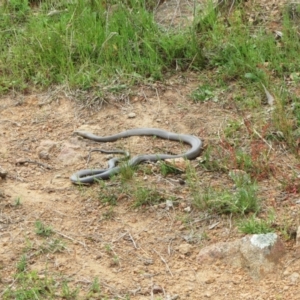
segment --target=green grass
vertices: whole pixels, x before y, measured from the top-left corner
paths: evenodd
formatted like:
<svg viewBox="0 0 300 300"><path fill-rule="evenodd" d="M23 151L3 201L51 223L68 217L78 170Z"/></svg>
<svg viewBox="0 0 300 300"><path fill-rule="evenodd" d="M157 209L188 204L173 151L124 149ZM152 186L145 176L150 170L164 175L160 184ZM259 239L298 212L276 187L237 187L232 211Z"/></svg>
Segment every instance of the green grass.
<svg viewBox="0 0 300 300"><path fill-rule="evenodd" d="M163 195L154 188L151 188L139 186L135 189L134 194L134 201L132 205L135 209L136 208L147 205L152 205L157 204L163 201L164 199Z"/></svg>
<svg viewBox="0 0 300 300"><path fill-rule="evenodd" d="M227 214L244 215L252 212L257 213L260 209L260 200L257 194L257 187L256 183L251 181L251 177L247 174L238 174L230 177L233 181L234 185L232 188L223 187L213 188L209 186L199 187L197 175L192 167L188 172L188 176L187 180L193 200L193 206L200 210L207 210L219 214Z"/></svg>
<svg viewBox="0 0 300 300"><path fill-rule="evenodd" d="M6 5L0 7L0 42L1 46L0 59L0 91L5 92L12 88L22 90L32 86L44 88L52 84L66 84L83 89L87 89L106 84L114 78L133 83L146 78L153 80L161 79L164 71L178 66L183 69L193 66L197 68L203 65L201 49L192 31L173 33L163 32L154 21L152 13L145 9L144 1L132 0L125 4L121 1L117 1L112 10L107 9L100 0L89 1L79 0L74 2L66 1L57 2L48 0L41 2L38 8L34 9L30 8L27 2L22 0L15 0ZM55 10L60 12L52 15L48 13Z"/></svg>
<svg viewBox="0 0 300 300"><path fill-rule="evenodd" d="M203 103L213 101L224 105L228 112L236 113L235 117L226 120L216 136L208 139L197 166L188 166L186 173L186 185L177 189L184 189L185 200L192 208L192 212L213 215L231 215L238 220L238 228L243 234L266 233L278 229L288 238L291 225L287 220L285 226L274 227L272 216L262 217L259 213L265 205L259 196L259 186L275 174L283 175L276 187L288 194L300 194L298 171L292 177L276 171L278 161L272 162L272 154L284 153L290 155L299 155L300 123L300 106L297 91L300 80L300 50L299 27L287 9L282 12L282 38L277 38L263 23L249 24L242 0L236 1L230 14L226 5L232 1L224 1L225 5L215 8L212 4L200 12L195 12L192 27L175 31L167 30L155 23L151 9L155 6L154 1L130 0L125 2L116 0L111 7L99 0L88 1L46 0L32 8L26 0L10 0L0 7L0 95L14 90L26 92L31 89L43 89L55 85L63 85L97 94L99 98L104 97L105 90L113 93L126 92L131 85L145 81L154 82L164 79L178 71L199 71L199 82L190 95L190 106L200 107ZM37 236L46 240L35 250L31 241L27 240L26 252L17 260L14 287L7 286L2 299L52 299L58 296L65 299L77 299L80 287L66 281L63 276L59 277L46 274L42 277L30 267L27 252L35 251L33 255L38 256L65 252L68 247L61 241L50 236L56 232L39 220L35 224ZM121 181L120 189L110 188L101 180L98 200L111 206L101 214L104 219L113 221L116 213L111 207L117 204L118 195L125 191L133 208L155 205L165 200L166 196L155 187L141 185L134 175L135 169L125 164L121 168L120 174L109 180ZM101 293L101 282L96 278L92 283L87 298L106 299ZM162 162L160 166L161 177L171 176L179 170ZM118 266L120 262L111 245L107 244L105 248L111 257L112 265ZM262 83L275 98L274 106L266 104L266 97ZM193 223L193 213L185 212L186 222ZM208 174L212 175L211 183L200 179ZM14 206L21 206L21 199L17 198ZM148 176L152 171L148 168L143 168ZM159 184L164 184L168 178L163 178ZM83 192L87 187L78 186Z"/></svg>
<svg viewBox="0 0 300 300"><path fill-rule="evenodd" d="M36 234L41 236L45 236L46 237L52 235L54 232L50 226L46 226L45 224L38 220L38 221L35 222Z"/></svg>
<svg viewBox="0 0 300 300"><path fill-rule="evenodd" d="M252 215L252 216L247 219L243 220L240 221L238 225L239 230L243 233L248 234L264 234L276 231L272 228L273 218L274 217L270 217L266 220L257 218L255 214Z"/></svg>

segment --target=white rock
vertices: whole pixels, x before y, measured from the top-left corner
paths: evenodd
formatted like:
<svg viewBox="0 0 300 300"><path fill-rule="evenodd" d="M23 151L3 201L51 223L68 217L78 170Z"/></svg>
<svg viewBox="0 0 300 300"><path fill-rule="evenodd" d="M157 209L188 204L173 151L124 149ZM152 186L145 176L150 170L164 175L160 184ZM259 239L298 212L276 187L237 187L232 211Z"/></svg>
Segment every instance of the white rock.
<svg viewBox="0 0 300 300"><path fill-rule="evenodd" d="M136 116L137 115L133 112L132 112L128 114L128 118L135 118Z"/></svg>

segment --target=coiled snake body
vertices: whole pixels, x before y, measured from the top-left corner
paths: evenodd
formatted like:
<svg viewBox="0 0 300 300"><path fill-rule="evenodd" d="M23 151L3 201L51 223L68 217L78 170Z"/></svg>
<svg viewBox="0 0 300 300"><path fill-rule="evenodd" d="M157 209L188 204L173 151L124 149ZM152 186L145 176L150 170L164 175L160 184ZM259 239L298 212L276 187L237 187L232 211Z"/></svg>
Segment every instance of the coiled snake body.
<svg viewBox="0 0 300 300"><path fill-rule="evenodd" d="M135 166L145 161L150 161L154 162L160 160L178 158L194 159L200 154L202 146L202 141L197 137L192 135L178 134L155 128L136 128L119 133L115 135L104 137L100 137L88 132L80 131L76 131L75 133L85 138L98 142L112 142L122 138L125 138L133 136L152 136L159 137L164 139L182 142L189 144L191 148L183 154L176 155L162 154L158 154L138 155L132 158L128 162L128 166ZM98 180L107 179L116 174L120 171L120 167L110 163L108 169L87 169L81 170L71 175L70 179L74 184L87 183L92 183ZM119 159L113 159L115 163ZM118 152L122 154L122 151Z"/></svg>

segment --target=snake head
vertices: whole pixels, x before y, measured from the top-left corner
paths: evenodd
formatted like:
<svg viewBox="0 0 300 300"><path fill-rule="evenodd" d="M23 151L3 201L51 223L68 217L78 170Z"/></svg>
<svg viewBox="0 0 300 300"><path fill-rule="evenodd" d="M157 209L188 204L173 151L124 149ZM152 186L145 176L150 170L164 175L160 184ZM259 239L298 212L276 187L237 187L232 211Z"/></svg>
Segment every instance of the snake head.
<svg viewBox="0 0 300 300"><path fill-rule="evenodd" d="M89 132L83 131L74 131L73 133L83 137L87 137L88 133Z"/></svg>

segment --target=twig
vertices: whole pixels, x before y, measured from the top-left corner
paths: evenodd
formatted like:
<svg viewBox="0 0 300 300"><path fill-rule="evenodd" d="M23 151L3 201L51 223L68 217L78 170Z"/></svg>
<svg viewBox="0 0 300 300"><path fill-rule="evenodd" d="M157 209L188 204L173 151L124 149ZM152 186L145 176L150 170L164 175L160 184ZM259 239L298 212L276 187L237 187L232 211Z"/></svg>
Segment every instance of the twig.
<svg viewBox="0 0 300 300"><path fill-rule="evenodd" d="M173 240L171 239L168 245L168 253L170 257L171 254L171 245Z"/></svg>
<svg viewBox="0 0 300 300"><path fill-rule="evenodd" d="M227 19L228 19L230 15L232 10L235 3L235 0L233 0L231 4L230 8L228 12Z"/></svg>
<svg viewBox="0 0 300 300"><path fill-rule="evenodd" d="M269 105L272 106L274 105L275 101L275 99L274 98L266 88L264 84L262 84L262 86L265 92L267 99Z"/></svg>
<svg viewBox="0 0 300 300"><path fill-rule="evenodd" d="M85 243L82 242L74 239L64 234L57 231L53 231L56 233L61 236L74 242L78 242L80 244L86 249L88 248L86 246Z"/></svg>
<svg viewBox="0 0 300 300"><path fill-rule="evenodd" d="M272 149L272 145L269 144L259 133L260 132L257 132L255 128L253 128L253 132L265 143L266 143L266 144L269 148L268 156L270 152L273 148Z"/></svg>
<svg viewBox="0 0 300 300"><path fill-rule="evenodd" d="M136 245L135 241L129 231L128 234L136 250L137 249L138 249L137 245Z"/></svg>
<svg viewBox="0 0 300 300"><path fill-rule="evenodd" d="M51 170L52 168L51 166L38 162L33 160L27 159L21 159L16 162L17 166L19 163L20 165L26 163L30 163L38 165L46 169L47 169Z"/></svg>
<svg viewBox="0 0 300 300"><path fill-rule="evenodd" d="M163 263L165 263L167 269L172 277L173 277L173 275L167 263L163 257L154 249L152 250L159 256Z"/></svg>
<svg viewBox="0 0 300 300"><path fill-rule="evenodd" d="M6 292L6 291L10 289L18 279L22 273L18 274L12 283L0 294L0 299Z"/></svg>
<svg viewBox="0 0 300 300"><path fill-rule="evenodd" d="M153 278L151 278L151 300L155 299L154 298L153 287Z"/></svg>

